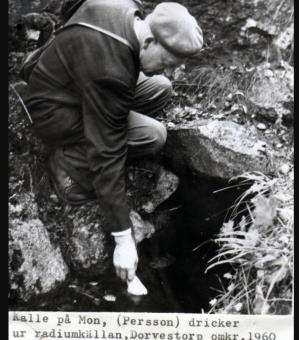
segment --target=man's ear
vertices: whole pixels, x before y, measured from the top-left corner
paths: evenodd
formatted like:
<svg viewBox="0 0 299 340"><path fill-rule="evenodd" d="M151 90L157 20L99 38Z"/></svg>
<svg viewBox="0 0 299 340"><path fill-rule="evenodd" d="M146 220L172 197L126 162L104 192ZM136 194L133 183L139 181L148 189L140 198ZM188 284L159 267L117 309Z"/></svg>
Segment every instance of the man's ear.
<svg viewBox="0 0 299 340"><path fill-rule="evenodd" d="M155 40L153 36L147 36L144 40L143 49L146 50L151 43Z"/></svg>

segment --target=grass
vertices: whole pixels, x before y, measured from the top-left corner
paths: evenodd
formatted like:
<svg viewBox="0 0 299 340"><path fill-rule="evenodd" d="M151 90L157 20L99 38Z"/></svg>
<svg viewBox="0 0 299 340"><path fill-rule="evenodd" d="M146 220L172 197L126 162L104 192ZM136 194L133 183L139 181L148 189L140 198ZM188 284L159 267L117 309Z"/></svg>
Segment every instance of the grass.
<svg viewBox="0 0 299 340"><path fill-rule="evenodd" d="M192 94L197 96L196 100L201 99L203 106L208 107L215 104L219 110L221 104L224 104L230 94L237 92L242 95L238 98L234 98L238 101L244 97L254 81L254 68L247 68L241 63L236 61L236 64L211 66L209 65L197 67L192 67L191 73L187 70L185 78L182 79L181 74L177 71L177 79L174 79L173 83L175 87L185 89L185 94L189 95L192 99Z"/></svg>
<svg viewBox="0 0 299 340"><path fill-rule="evenodd" d="M220 281L224 280L223 289L216 298L210 302L211 307L208 313L257 314L290 314L292 310L293 264L293 230L294 226L293 211L293 170L286 175L279 175L275 178L270 178L260 173L248 173L234 179L252 184L237 201L228 221L224 223L216 239L219 246L219 251L211 260L207 271L216 266L227 264L231 264L231 272L226 273ZM237 210L246 199L246 212L240 217Z"/></svg>

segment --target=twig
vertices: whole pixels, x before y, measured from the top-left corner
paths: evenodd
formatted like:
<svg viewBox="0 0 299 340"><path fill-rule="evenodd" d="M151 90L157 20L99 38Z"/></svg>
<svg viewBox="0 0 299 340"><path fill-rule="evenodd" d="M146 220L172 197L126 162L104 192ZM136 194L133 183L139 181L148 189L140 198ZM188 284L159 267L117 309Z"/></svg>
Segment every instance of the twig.
<svg viewBox="0 0 299 340"><path fill-rule="evenodd" d="M207 240L203 242L199 245L192 249L192 251L196 251L198 249L203 245L209 242L213 242L212 241L210 238L209 240Z"/></svg>
<svg viewBox="0 0 299 340"><path fill-rule="evenodd" d="M73 289L78 293L84 296L85 296L91 300L94 304L99 305L101 300L90 294L84 291L78 287L72 286L68 287Z"/></svg>
<svg viewBox="0 0 299 340"><path fill-rule="evenodd" d="M286 0L282 0L278 6L275 13L273 17L273 20L274 22L281 8L285 1Z"/></svg>
<svg viewBox="0 0 299 340"><path fill-rule="evenodd" d="M9 84L12 89L18 98L23 108L26 113L29 120L32 125L33 123L33 122L29 112L28 111L21 97L15 88L12 84Z"/></svg>
<svg viewBox="0 0 299 340"><path fill-rule="evenodd" d="M248 183L240 183L238 184L226 187L213 191L213 194L216 193L226 190L241 186L248 185Z"/></svg>

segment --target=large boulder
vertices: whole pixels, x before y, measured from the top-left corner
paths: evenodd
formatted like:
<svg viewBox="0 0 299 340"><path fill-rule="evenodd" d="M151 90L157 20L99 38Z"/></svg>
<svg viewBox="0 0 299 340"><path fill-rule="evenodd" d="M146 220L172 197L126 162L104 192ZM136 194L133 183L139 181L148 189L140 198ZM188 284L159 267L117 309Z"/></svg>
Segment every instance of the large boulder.
<svg viewBox="0 0 299 340"><path fill-rule="evenodd" d="M79 207L72 207L68 206L63 218L60 217L60 223L63 223L63 226L66 232L58 242L62 248L64 257L72 270L77 275L93 278L102 274L106 271L110 264L110 260L109 256L112 248L106 233L102 226L103 221L96 202L91 202Z"/></svg>
<svg viewBox="0 0 299 340"><path fill-rule="evenodd" d="M231 177L239 175L249 171L260 171L266 174L271 174L274 169L271 161L270 156L267 152L267 145L263 142L259 140L257 135L253 130L247 129L243 126L230 121L196 121L185 124L181 124L171 128L168 132L168 138L164 152L165 157L173 170L186 172L186 170L198 175L204 175L210 177L216 177L228 181Z"/></svg>
<svg viewBox="0 0 299 340"><path fill-rule="evenodd" d="M56 288L64 282L68 274L69 270L63 258L59 247L54 247L50 240L48 232L43 223L39 218L37 205L33 194L23 194L20 198L17 204L9 204L9 278L11 289L11 297L21 299L26 301L33 296L49 292Z"/></svg>

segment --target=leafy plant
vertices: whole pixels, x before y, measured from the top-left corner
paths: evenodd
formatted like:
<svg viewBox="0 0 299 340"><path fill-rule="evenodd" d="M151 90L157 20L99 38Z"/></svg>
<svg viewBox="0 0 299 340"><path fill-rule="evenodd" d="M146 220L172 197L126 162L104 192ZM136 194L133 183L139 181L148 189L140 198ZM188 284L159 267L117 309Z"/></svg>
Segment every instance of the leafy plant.
<svg viewBox="0 0 299 340"><path fill-rule="evenodd" d="M290 313L292 308L293 258L293 175L292 171L288 176L271 179L261 173L248 173L233 179L244 180L240 183L253 183L237 201L229 220L224 223L216 239L220 247L217 255L211 259L207 271L218 265L225 264L230 264L232 268L232 273L226 273L223 278L227 281L227 285L216 299L212 300L210 312L258 314L283 314ZM239 214L238 209L243 201L246 205L246 213L241 218L237 218Z"/></svg>

